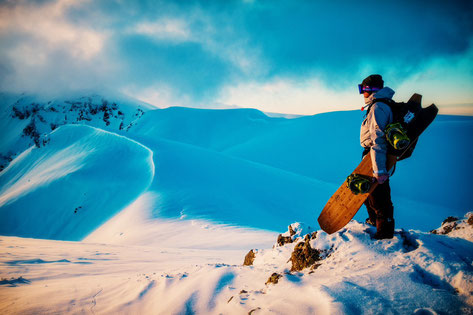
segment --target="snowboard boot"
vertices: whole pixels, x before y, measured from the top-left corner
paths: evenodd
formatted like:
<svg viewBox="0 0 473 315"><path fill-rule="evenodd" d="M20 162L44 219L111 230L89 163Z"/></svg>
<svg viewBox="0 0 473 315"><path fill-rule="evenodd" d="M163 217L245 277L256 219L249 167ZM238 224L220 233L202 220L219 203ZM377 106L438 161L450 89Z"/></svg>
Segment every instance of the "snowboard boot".
<svg viewBox="0 0 473 315"><path fill-rule="evenodd" d="M389 239L393 238L394 234L394 228L395 222L393 218L377 218L376 223L377 232L375 233L374 238L375 239L379 240L384 239Z"/></svg>

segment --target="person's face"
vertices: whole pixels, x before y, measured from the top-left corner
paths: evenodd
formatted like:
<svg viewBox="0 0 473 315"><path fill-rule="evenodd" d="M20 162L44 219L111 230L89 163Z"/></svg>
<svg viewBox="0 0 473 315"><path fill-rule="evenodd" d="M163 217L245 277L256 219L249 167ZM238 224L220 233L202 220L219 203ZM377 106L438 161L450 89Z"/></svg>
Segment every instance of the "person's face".
<svg viewBox="0 0 473 315"><path fill-rule="evenodd" d="M366 92L363 93L364 97L364 98L368 98L371 94L371 92L364 91Z"/></svg>

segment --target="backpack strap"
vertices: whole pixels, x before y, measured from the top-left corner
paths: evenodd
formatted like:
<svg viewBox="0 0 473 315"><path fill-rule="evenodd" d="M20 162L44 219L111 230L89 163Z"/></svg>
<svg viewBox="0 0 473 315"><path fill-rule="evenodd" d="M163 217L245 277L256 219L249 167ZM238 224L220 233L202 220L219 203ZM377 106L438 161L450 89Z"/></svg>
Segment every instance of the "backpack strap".
<svg viewBox="0 0 473 315"><path fill-rule="evenodd" d="M397 103L393 100L389 98L376 98L378 99L374 99L372 105L373 105L378 102L382 102L386 104L391 107Z"/></svg>
<svg viewBox="0 0 473 315"><path fill-rule="evenodd" d="M375 98L371 104L369 106L365 115L365 119L367 117L373 105L374 105L378 102L381 102L387 104L391 109L392 112L393 110L393 106L397 103L393 100L388 98Z"/></svg>

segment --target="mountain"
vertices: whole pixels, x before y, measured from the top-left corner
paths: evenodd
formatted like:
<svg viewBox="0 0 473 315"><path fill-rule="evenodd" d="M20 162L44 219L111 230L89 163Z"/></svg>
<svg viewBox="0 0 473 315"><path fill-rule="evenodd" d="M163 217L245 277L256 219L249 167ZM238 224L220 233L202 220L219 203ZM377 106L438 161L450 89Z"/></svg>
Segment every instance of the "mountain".
<svg viewBox="0 0 473 315"><path fill-rule="evenodd" d="M281 313L314 314L404 313L413 314L471 314L473 307L473 217L471 211L470 175L473 149L469 145L473 127L473 117L439 116L422 136L412 158L400 162L391 182L397 228L393 240L373 240L374 228L364 223L364 209L343 229L331 235L319 230L316 219L327 200L359 162L358 132L363 113L355 111L337 112L301 117L272 117L253 109L208 110L185 108L156 109L145 103L114 94L83 93L50 98L2 93L0 97L0 163L0 313L13 314L37 313L236 314Z"/></svg>
<svg viewBox="0 0 473 315"><path fill-rule="evenodd" d="M292 221L310 222L317 227L315 219L330 196L359 162L358 128L363 114L357 111L337 112L294 118L269 117L254 109L211 110L183 108L154 109L147 104L117 96L102 97L96 93L84 96L64 96L42 101L31 95L2 95L2 135L1 154L7 167L0 175L0 198L11 201L0 208L5 218L0 226L0 234L9 235L55 238L77 240L85 236L146 191L159 195L161 201L151 213L153 218L199 218L219 223L278 231ZM401 227L429 230L446 216L461 215L470 209L472 202L468 177L456 174L473 174L473 167L469 161L473 154L467 135L473 132L473 117L439 116L424 134L412 158L400 163L392 180L393 198L397 223ZM58 193L51 188L55 185L63 187L58 178L46 182L28 169L52 156L69 161L69 151L63 151L68 140L70 145L83 148L90 157L92 148L104 151L100 158L82 158L84 168L101 170L113 160L115 169L131 168L137 172L120 172L110 169L116 176L95 171L99 176L84 176L76 181L74 171L67 175L70 185L83 186L82 179L97 195L110 196L110 188L122 184L135 192L102 215L90 214L97 217L87 228L76 222L80 216L66 217L77 230L68 232L46 234L23 229L13 224L27 217L34 221L44 219L71 208L81 207L83 202L78 200L68 207L61 207L45 199L44 204L37 201L38 188L44 196ZM12 202L8 197L15 180L27 176L29 180L42 184L25 190ZM86 128L70 129L71 125L95 127L94 136L77 139L70 134ZM121 154L117 144L142 148L143 156L136 159L130 155ZM29 152L28 162L18 163L23 152ZM364 220L365 213L362 209L354 219ZM61 230L65 222L52 220L58 224L55 230ZM63 142L63 147L52 145L52 140ZM113 178L114 185L106 181L107 177ZM116 190L115 195L128 195L129 191L123 194ZM92 213L101 208L97 203ZM153 162L147 161L150 151Z"/></svg>

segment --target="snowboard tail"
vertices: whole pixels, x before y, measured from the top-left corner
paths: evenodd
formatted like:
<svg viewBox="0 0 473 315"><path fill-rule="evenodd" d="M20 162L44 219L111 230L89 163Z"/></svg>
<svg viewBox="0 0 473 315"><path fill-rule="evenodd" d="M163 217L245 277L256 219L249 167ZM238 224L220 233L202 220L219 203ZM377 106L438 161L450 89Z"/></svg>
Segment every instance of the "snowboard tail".
<svg viewBox="0 0 473 315"><path fill-rule="evenodd" d="M369 195L378 185L373 176L371 154L366 154L358 166L351 174L367 176L373 178L373 183L367 193L361 194L356 194L352 192L345 181L329 200L323 209L318 219L321 229L330 234L334 233L344 227L353 218ZM434 120L438 112L438 108L433 104L425 108L421 108L421 98L422 96L418 94L414 94L408 102L420 108L419 111L407 130L408 135L411 140L409 146L398 155L387 155L387 169L390 170L395 166L396 162L411 156L419 137L422 133Z"/></svg>

